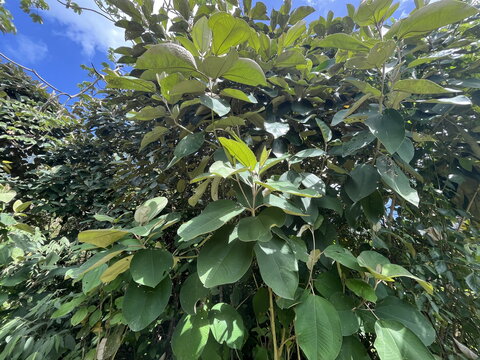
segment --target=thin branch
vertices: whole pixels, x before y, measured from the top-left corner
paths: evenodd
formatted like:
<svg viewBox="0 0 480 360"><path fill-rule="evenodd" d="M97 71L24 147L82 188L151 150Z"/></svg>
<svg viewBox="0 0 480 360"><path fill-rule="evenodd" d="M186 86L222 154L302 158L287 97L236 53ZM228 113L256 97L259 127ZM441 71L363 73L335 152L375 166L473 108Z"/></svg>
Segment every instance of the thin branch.
<svg viewBox="0 0 480 360"><path fill-rule="evenodd" d="M84 11L89 11L97 14L105 18L110 21L114 22L114 20L101 12L97 10L91 8L87 8L78 6L73 6L69 3L62 2L61 0L58 0L56 1L67 8L72 8L73 10L78 9Z"/></svg>
<svg viewBox="0 0 480 360"><path fill-rule="evenodd" d="M56 87L43 78L35 69L29 68L16 62L4 54L0 52L0 57L2 57L11 63L26 71L33 73L39 80L59 94L56 94L57 97L66 96L69 100L73 98L77 97L83 94L95 86L102 77L98 77L89 85L76 94L72 95L67 93L60 90Z"/></svg>

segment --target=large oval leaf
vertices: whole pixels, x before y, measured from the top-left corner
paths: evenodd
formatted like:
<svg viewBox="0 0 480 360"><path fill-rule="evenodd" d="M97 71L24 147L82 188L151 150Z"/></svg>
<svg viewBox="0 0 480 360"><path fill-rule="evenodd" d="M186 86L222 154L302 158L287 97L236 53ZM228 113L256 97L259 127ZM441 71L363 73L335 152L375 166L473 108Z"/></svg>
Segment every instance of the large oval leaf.
<svg viewBox="0 0 480 360"><path fill-rule="evenodd" d="M144 69L159 73L165 72L170 73L177 72L190 73L196 70L196 64L193 55L187 50L181 46L173 43L164 43L151 46L146 52L139 57L136 63L136 67L139 69Z"/></svg>
<svg viewBox="0 0 480 360"><path fill-rule="evenodd" d="M365 123L371 131L385 147L388 152L392 154L398 150L404 140L405 136L404 120L398 111L392 109L388 109L382 114L378 114L367 119Z"/></svg>
<svg viewBox="0 0 480 360"><path fill-rule="evenodd" d="M173 334L171 344L173 352L175 355L177 360L186 360L199 359L208 340L209 334L209 321L206 313L204 312L195 315L184 315L178 323Z"/></svg>
<svg viewBox="0 0 480 360"><path fill-rule="evenodd" d="M264 73L262 69L254 60L247 58L239 58L227 71L223 73L222 77L229 80L239 83L247 85L255 86L262 85L266 85L266 81Z"/></svg>
<svg viewBox="0 0 480 360"><path fill-rule="evenodd" d="M411 331L400 323L392 320L378 320L375 324L375 331L377 336L374 345L381 360L402 360L409 359L434 360L435 358L416 335Z"/></svg>
<svg viewBox="0 0 480 360"><path fill-rule="evenodd" d="M123 316L127 324L132 331L139 331L145 328L156 319L164 310L167 304L171 294L172 286L171 280L167 277L159 284L155 288L151 288L143 286L139 286L133 282L129 284L124 297L122 309Z"/></svg>
<svg viewBox="0 0 480 360"><path fill-rule="evenodd" d="M410 187L410 183L408 178L396 164L389 158L383 156L377 159L377 169L383 181L399 195L409 202L418 207L419 201L418 194L416 190Z"/></svg>
<svg viewBox="0 0 480 360"><path fill-rule="evenodd" d="M287 243L274 236L270 241L263 243L257 243L254 249L262 278L267 285L278 295L286 299L294 299L295 293L297 289L299 280L298 275L298 266L296 258L294 254Z"/></svg>
<svg viewBox="0 0 480 360"><path fill-rule="evenodd" d="M354 336L343 337L343 341L342 345L341 350L336 360L372 360L368 355L367 351L361 342Z"/></svg>
<svg viewBox="0 0 480 360"><path fill-rule="evenodd" d="M242 318L235 308L228 304L222 303L218 303L209 311L210 327L212 334L218 343L224 343L229 347L235 349L240 349L243 344L245 334L245 330Z"/></svg>
<svg viewBox="0 0 480 360"><path fill-rule="evenodd" d="M422 35L439 28L462 20L475 14L479 11L465 2L453 0L441 0L418 9L409 16L394 24L385 36L390 37L396 36L400 38L405 38Z"/></svg>
<svg viewBox="0 0 480 360"><path fill-rule="evenodd" d="M309 295L305 301L295 307L296 316L294 321L296 338L299 345L308 360L335 360L340 351L342 342L342 336L340 319L336 310L330 302L316 295Z"/></svg>
<svg viewBox="0 0 480 360"><path fill-rule="evenodd" d="M178 234L182 239L182 241L189 241L200 235L214 231L218 229L233 218L243 212L244 208L230 200L219 200L209 204L200 215L181 225L178 230Z"/></svg>
<svg viewBox="0 0 480 360"><path fill-rule="evenodd" d="M393 296L389 296L379 302L375 308L375 314L380 318L384 320L394 320L399 322L416 334L423 343L427 346L431 345L435 339L436 336L435 331L429 320L424 316L413 306Z"/></svg>
<svg viewBox="0 0 480 360"><path fill-rule="evenodd" d="M356 202L366 197L372 193L376 190L379 178L379 174L373 166L368 164L360 164L353 169L350 173L350 177L345 186L345 190L350 198L355 202Z"/></svg>
<svg viewBox="0 0 480 360"><path fill-rule="evenodd" d="M187 313L192 315L196 314L196 305L199 300L205 298L209 294L209 290L202 284L197 273L192 273L183 283L180 292L180 303L183 310Z"/></svg>
<svg viewBox="0 0 480 360"><path fill-rule="evenodd" d="M223 12L219 12L210 17L208 24L212 31L213 37L212 46L212 50L215 55L219 55L227 53L231 47L236 46L246 41L250 38L250 27L245 21L239 18L236 18L230 14Z"/></svg>
<svg viewBox="0 0 480 360"><path fill-rule="evenodd" d="M105 248L124 237L126 235L130 233L124 230L112 229L100 229L98 230L89 230L83 231L79 233L78 238L79 242L91 244L96 246Z"/></svg>
<svg viewBox="0 0 480 360"><path fill-rule="evenodd" d="M134 281L139 284L154 288L166 277L173 264L173 256L167 251L159 249L153 250L144 249L146 250L141 250L135 253L130 265L130 271Z"/></svg>
<svg viewBox="0 0 480 360"><path fill-rule="evenodd" d="M226 226L215 233L207 242L201 250L197 262L197 270L201 281L207 288L236 282L244 275L249 268L253 257L252 248L253 244L235 240L229 243L229 236L233 229L233 226Z"/></svg>

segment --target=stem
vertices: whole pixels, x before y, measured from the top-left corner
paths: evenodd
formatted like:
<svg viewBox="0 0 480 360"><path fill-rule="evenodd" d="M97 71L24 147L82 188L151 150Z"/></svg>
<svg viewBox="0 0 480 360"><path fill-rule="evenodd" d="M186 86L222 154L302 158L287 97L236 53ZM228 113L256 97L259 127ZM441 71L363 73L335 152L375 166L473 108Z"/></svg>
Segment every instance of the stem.
<svg viewBox="0 0 480 360"><path fill-rule="evenodd" d="M476 190L469 203L466 209L466 213L468 213L469 212L472 205L473 205L474 201L480 190L480 185L479 185ZM465 220L465 216L464 218L463 216L458 226L457 231L459 231L463 225Z"/></svg>
<svg viewBox="0 0 480 360"><path fill-rule="evenodd" d="M272 339L274 351L274 360L280 360L277 344L276 335L275 316L273 302L273 297L271 288L270 287L268 288L269 294L269 299L270 307L269 305L270 319L270 323L272 335Z"/></svg>

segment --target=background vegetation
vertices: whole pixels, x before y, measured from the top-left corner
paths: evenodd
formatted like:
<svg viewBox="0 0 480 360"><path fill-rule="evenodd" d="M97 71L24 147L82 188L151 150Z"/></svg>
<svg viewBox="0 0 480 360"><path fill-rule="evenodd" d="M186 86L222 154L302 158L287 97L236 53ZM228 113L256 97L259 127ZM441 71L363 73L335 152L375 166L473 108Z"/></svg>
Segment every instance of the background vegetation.
<svg viewBox="0 0 480 360"><path fill-rule="evenodd" d="M288 0L270 14L261 2L175 0L154 15L152 0L108 0L103 6L133 45L116 49L118 67L104 70L79 95L73 106L65 107L17 67L0 63L0 208L0 359L387 359L476 359L480 350L479 305L480 134L479 14L467 1L443 0L430 4L415 0L416 8L406 19L391 19L398 5L389 0L374 0L348 6L349 15L340 19L332 13L306 24L304 18L314 11L308 6L293 8ZM14 31L7 12L0 6L1 31ZM45 3L23 1L24 10Z"/></svg>

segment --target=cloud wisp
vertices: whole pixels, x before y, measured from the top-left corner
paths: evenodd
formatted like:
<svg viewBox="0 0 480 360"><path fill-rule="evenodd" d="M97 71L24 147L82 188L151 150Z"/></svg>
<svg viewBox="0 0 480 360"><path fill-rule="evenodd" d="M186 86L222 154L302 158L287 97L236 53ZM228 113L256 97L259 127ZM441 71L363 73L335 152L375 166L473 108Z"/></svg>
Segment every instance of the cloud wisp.
<svg viewBox="0 0 480 360"><path fill-rule="evenodd" d="M81 50L82 54L90 58L94 56L96 52L105 52L111 47L115 48L125 44L124 33L122 29L115 27L113 23L99 15L89 11L84 11L81 15L74 13L71 9L67 9L62 5L53 1L50 5L50 10L46 11L43 15L46 19L57 22L64 27L62 31L55 32L56 35L65 36L81 46ZM77 0L76 2L80 7L97 8L93 0Z"/></svg>
<svg viewBox="0 0 480 360"><path fill-rule="evenodd" d="M42 60L47 56L48 52L48 46L42 41L34 40L27 36L19 34L12 38L12 41L5 47L6 51L12 58L25 64L32 65L37 63Z"/></svg>

